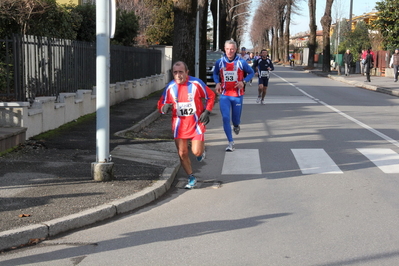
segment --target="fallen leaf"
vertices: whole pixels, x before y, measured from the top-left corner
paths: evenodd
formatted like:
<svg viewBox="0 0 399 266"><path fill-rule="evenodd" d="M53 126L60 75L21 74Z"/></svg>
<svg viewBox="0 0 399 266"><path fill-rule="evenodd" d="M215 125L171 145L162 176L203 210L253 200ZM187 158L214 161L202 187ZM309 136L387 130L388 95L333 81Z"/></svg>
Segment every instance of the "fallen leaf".
<svg viewBox="0 0 399 266"><path fill-rule="evenodd" d="M32 215L28 214L20 214L19 217L21 218L25 217L29 217Z"/></svg>
<svg viewBox="0 0 399 266"><path fill-rule="evenodd" d="M45 238L36 238L34 239L30 239L27 245L34 245L39 243L45 240Z"/></svg>

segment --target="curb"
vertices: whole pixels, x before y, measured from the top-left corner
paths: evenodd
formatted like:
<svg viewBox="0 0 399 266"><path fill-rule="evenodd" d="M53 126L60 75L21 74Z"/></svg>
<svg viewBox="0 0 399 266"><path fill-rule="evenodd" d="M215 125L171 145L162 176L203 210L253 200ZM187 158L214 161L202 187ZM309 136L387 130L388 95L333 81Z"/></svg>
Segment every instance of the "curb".
<svg viewBox="0 0 399 266"><path fill-rule="evenodd" d="M169 190L180 167L180 163L177 163L171 167L167 168L163 171L161 179L152 185L133 195L102 205L71 215L55 219L39 224L23 227L6 231L0 232L0 250L2 250L22 245L27 244L34 239L42 239L89 225L108 219L120 214L128 212L143 206L157 199Z"/></svg>
<svg viewBox="0 0 399 266"><path fill-rule="evenodd" d="M165 168L160 179L151 186L144 189L130 196L120 199L74 214L33 225L23 227L0 232L0 251L6 249L26 244L38 239L40 240L52 236L99 222L113 217L117 215L131 211L141 207L157 199L169 190L180 167L180 161L172 166ZM152 122L157 119L161 114L157 111L154 112L131 128L115 133L118 137L122 135L127 131L139 131Z"/></svg>
<svg viewBox="0 0 399 266"><path fill-rule="evenodd" d="M394 96L399 96L399 91L398 89L394 89L372 85L366 84L362 82L356 81L349 81L344 78L340 77L332 76L333 75L328 75L328 78L339 81L345 83L353 85L357 87L363 88L369 90L371 90L377 92L388 94Z"/></svg>
<svg viewBox="0 0 399 266"><path fill-rule="evenodd" d="M345 78L328 74L326 75L321 75L312 71L305 70L305 72L314 74L321 77L325 77L342 82L348 84L361 88L362 88L373 91L382 93L389 94L389 95L399 97L399 89L393 89L384 87L380 87L373 85L368 84L358 81L353 81L355 80L350 81L345 79Z"/></svg>
<svg viewBox="0 0 399 266"><path fill-rule="evenodd" d="M114 133L115 136L124 137L124 134L128 131L138 132L150 124L158 118L162 114L157 110L155 110L155 111L145 118L136 124L129 128L118 132Z"/></svg>

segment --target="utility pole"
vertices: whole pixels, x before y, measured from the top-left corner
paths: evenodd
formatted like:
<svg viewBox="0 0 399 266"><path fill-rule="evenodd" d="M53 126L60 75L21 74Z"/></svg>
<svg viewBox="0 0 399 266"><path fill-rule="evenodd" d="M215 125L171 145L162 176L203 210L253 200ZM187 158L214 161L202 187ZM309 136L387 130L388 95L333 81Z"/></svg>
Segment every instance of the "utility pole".
<svg viewBox="0 0 399 266"><path fill-rule="evenodd" d="M216 41L216 47L215 51L219 51L219 23L220 17L219 19L220 14L219 16L220 10L220 0L217 0L217 26Z"/></svg>
<svg viewBox="0 0 399 266"><path fill-rule="evenodd" d="M352 20L353 4L353 0L350 0L350 7L349 22L349 30L352 31Z"/></svg>
<svg viewBox="0 0 399 266"><path fill-rule="evenodd" d="M110 120L110 104L109 95L110 73L110 36L113 35L112 31L115 30L110 27L110 23L114 18L111 6L115 8L115 0L97 0L96 3L96 162L91 164L92 176L95 181L109 181L113 179L113 162L111 162L111 158L109 150L109 144L110 132L109 128Z"/></svg>

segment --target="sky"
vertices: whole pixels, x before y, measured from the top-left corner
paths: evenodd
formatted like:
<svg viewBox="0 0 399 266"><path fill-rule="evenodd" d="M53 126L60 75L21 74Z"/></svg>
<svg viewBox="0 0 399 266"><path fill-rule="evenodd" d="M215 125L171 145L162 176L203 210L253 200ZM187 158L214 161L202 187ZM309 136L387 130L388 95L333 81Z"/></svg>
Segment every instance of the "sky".
<svg viewBox="0 0 399 266"><path fill-rule="evenodd" d="M295 35L296 33L308 31L309 29L309 15L308 0L297 0L299 4L300 10L300 15L293 15L291 20L290 33L291 35ZM335 23L337 17L345 18L349 18L350 4L350 0L334 0L333 8L332 11L333 23ZM354 16L362 15L364 13L372 12L376 2L381 0L353 0L353 7L352 12ZM316 21L318 30L322 30L320 22L321 17L323 16L326 2L325 0L316 0ZM252 47L252 45L249 39L249 35L247 30L244 36L243 41L243 46ZM256 10L259 1L253 0L251 10ZM249 17L250 21L252 21L252 17Z"/></svg>

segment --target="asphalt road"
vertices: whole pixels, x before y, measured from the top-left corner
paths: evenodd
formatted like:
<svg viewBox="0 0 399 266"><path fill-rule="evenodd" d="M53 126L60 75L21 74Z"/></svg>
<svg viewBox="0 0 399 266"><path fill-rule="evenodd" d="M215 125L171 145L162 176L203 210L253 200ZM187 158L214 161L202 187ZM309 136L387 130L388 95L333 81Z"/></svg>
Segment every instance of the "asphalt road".
<svg viewBox="0 0 399 266"><path fill-rule="evenodd" d="M247 88L240 134L235 136L236 150L230 154L224 151L227 143L222 127L218 104L212 114L206 137L207 158L204 163L192 162L201 182L197 189L189 190L180 189L180 185L186 178L181 169L174 187L159 200L133 213L112 221L70 233L29 248L9 252L0 256L0 265L280 265L396 265L399 260L399 232L396 227L399 216L399 158L398 127L399 98L358 88L325 78L302 72L292 71L288 68L276 67L270 83L265 105L255 104L257 93L255 84Z"/></svg>

